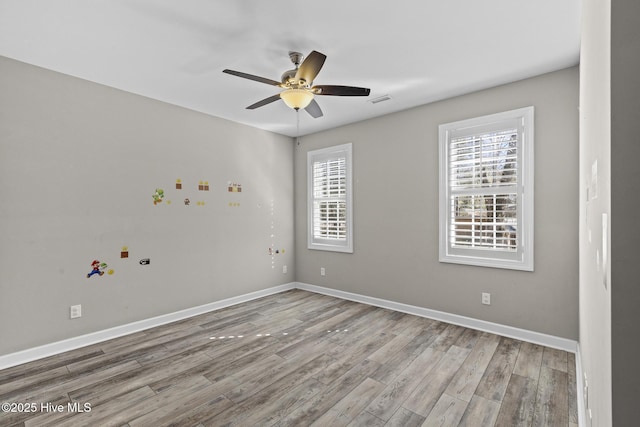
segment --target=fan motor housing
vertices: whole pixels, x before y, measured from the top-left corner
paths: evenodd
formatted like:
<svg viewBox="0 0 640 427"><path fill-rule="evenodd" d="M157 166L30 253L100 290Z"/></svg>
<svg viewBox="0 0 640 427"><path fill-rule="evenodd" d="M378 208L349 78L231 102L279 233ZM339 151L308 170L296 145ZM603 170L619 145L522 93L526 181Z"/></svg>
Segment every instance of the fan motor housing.
<svg viewBox="0 0 640 427"><path fill-rule="evenodd" d="M301 88L308 87L311 82L306 82L302 80L296 81L295 77L298 71L298 66L302 63L304 59L304 55L302 53L294 51L289 51L289 55L291 62L295 65L295 69L285 71L282 75L281 78L282 83L289 87L297 88Z"/></svg>
<svg viewBox="0 0 640 427"><path fill-rule="evenodd" d="M291 69L293 70L288 70L283 73L281 79L282 83L287 85L289 86L295 84L295 78L297 71L297 69Z"/></svg>

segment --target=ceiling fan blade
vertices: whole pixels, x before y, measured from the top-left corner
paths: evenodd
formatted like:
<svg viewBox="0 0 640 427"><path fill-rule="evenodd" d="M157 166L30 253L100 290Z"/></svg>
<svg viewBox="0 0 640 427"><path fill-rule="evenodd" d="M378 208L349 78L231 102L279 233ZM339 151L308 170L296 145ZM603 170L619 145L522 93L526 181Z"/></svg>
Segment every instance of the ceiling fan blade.
<svg viewBox="0 0 640 427"><path fill-rule="evenodd" d="M280 94L277 94L270 97L266 98L251 105L245 108L248 109L255 109L271 103L276 101L280 99Z"/></svg>
<svg viewBox="0 0 640 427"><path fill-rule="evenodd" d="M222 72L229 74L244 78L255 81L275 86L280 86L281 82L266 78L245 73L228 69L226 69Z"/></svg>
<svg viewBox="0 0 640 427"><path fill-rule="evenodd" d="M367 96L371 93L369 88L354 87L352 86L326 85L316 85L311 88L312 92L317 95L344 96Z"/></svg>
<svg viewBox="0 0 640 427"><path fill-rule="evenodd" d="M295 78L297 81L304 80L305 84L311 84L321 69L326 59L325 55L321 53L316 51L312 51L303 61L300 65L296 74Z"/></svg>
<svg viewBox="0 0 640 427"><path fill-rule="evenodd" d="M311 103L304 109L314 118L318 118L323 116L323 112L318 104L315 100L315 99L311 101Z"/></svg>

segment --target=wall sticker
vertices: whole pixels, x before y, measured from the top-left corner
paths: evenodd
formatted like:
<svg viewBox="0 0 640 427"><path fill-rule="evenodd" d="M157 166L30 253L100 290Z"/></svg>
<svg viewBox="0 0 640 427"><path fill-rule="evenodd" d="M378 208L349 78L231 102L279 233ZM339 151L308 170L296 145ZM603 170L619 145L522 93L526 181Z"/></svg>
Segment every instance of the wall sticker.
<svg viewBox="0 0 640 427"><path fill-rule="evenodd" d="M157 188L152 196L154 205L156 205L159 203L161 203L164 197L164 190L160 188Z"/></svg>
<svg viewBox="0 0 640 427"><path fill-rule="evenodd" d="M228 192L232 192L237 193L242 192L242 185L237 183L232 183L230 180L228 183Z"/></svg>
<svg viewBox="0 0 640 427"><path fill-rule="evenodd" d="M93 260L91 263L91 268L92 268L91 272L87 274L87 278L89 278L96 274L100 276L104 275L105 271L104 270L109 266L105 263L98 260ZM111 271L109 274L113 274Z"/></svg>

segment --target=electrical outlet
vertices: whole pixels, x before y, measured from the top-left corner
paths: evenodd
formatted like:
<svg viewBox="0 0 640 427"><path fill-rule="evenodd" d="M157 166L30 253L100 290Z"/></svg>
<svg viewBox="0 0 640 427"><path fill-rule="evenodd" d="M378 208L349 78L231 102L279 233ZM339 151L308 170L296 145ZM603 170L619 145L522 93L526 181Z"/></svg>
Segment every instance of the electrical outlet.
<svg viewBox="0 0 640 427"><path fill-rule="evenodd" d="M284 273L285 275L288 271L288 269L286 265L285 264L282 268L283 275Z"/></svg>
<svg viewBox="0 0 640 427"><path fill-rule="evenodd" d="M325 276L326 272L324 267L321 267L320 272L321 276Z"/></svg>
<svg viewBox="0 0 640 427"><path fill-rule="evenodd" d="M82 312L81 305L72 305L74 306L70 306L70 319L79 318L82 316Z"/></svg>
<svg viewBox="0 0 640 427"><path fill-rule="evenodd" d="M486 305L490 305L491 303L491 297L490 293L482 293L482 304Z"/></svg>

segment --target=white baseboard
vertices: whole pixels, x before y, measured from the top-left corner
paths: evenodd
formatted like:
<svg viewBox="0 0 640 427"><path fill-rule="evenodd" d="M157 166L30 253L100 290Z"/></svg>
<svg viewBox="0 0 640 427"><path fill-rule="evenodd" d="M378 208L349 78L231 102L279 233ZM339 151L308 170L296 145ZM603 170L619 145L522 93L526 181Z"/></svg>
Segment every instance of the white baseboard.
<svg viewBox="0 0 640 427"><path fill-rule="evenodd" d="M99 331L21 351L0 356L0 370L39 359L108 340L143 330L191 317L277 293L293 289L297 285L294 282L242 295L171 313Z"/></svg>
<svg viewBox="0 0 640 427"><path fill-rule="evenodd" d="M318 286L304 283L296 282L296 288L335 297L393 310L470 328L549 347L576 353L577 347L577 341L504 325L444 312L367 296Z"/></svg>
<svg viewBox="0 0 640 427"><path fill-rule="evenodd" d="M286 284L218 301L195 307L83 335L25 350L0 356L0 370L122 336L223 308L292 289L299 289L384 308L441 321L516 339L576 353L579 348L576 341L467 317L358 294L297 282ZM577 382L582 383L582 373L581 368L577 373ZM582 388L578 387L579 396L582 396ZM582 404L579 398L578 405Z"/></svg>

